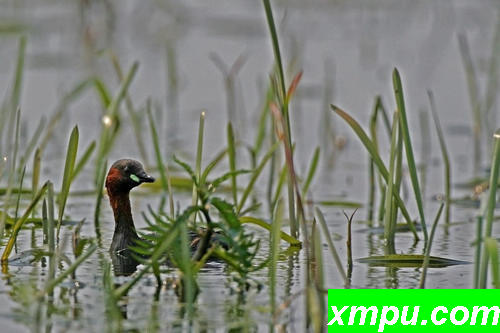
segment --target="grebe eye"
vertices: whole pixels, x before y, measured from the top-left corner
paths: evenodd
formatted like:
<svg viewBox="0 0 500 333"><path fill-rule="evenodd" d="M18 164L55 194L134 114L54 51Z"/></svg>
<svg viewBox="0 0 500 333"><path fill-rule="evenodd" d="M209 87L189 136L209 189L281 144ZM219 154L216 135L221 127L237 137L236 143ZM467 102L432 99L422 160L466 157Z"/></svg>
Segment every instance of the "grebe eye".
<svg viewBox="0 0 500 333"><path fill-rule="evenodd" d="M128 172L129 168L130 167L126 166L125 165L124 172Z"/></svg>

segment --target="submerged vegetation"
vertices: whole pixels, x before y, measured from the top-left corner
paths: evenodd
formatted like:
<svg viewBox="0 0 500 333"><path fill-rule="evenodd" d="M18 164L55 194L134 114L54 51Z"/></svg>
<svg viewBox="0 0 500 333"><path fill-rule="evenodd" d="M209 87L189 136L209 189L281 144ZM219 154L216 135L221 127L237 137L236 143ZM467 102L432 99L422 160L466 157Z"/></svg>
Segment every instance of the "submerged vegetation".
<svg viewBox="0 0 500 333"><path fill-rule="evenodd" d="M13 299L22 306L23 315L34 331L52 331L52 317L62 313L69 318L61 301L77 295L85 265L98 266L97 290L105 311L105 323L109 331L120 331L127 328L127 306L139 290L151 294L149 307L148 331L161 331L164 326L181 330L203 327L197 316L208 288L203 288L203 275L214 266L223 267L219 282L237 301L234 317L242 320L227 323L229 328L253 331L267 325L270 331L283 331L293 324L297 330L325 331L326 293L332 279L345 288L360 287L353 272L354 262L383 267L391 274L406 267L419 268L420 280L413 287L425 288L430 269L467 264L462 258L432 256L436 231L442 228L453 238L452 161L433 92L428 91L428 97L444 168L443 190L425 185L425 169L417 163L414 147L416 140L399 69L393 68L392 77L394 113L388 113L381 96L376 96L367 131L351 114L332 104L325 119L344 120L334 126L350 130L362 143L368 163L367 221L360 221L354 211L341 226L348 232L345 246L340 241L342 236L332 232L331 216L323 212L329 207L351 210L363 207L362 198L333 200L318 197L312 189L322 162L342 148L329 124L324 124L323 134L329 138L303 158L298 157L292 110L300 96L303 72L286 63L279 37L281 33L270 0L262 1L274 57L274 64L266 84L261 112L255 126L246 126L246 132L254 128L255 140L251 145L240 132L243 122L237 111L236 77L246 60L241 55L229 70L215 53L211 58L224 75L228 122L222 126L226 142L221 144L217 153L206 151L205 124L211 118L210 111L200 111L198 126L192 125L192 142L196 141L196 150L162 149L167 143L160 112L149 96L143 105L136 107L132 95L133 83L140 71L139 61L134 63L123 73L118 57L110 49L100 53L113 69L119 81L116 95L102 77L93 76L83 80L65 94L48 120L42 119L30 139L21 144L22 95L27 37L20 37L14 76L0 110L0 175L4 185L0 190L2 205L0 223L2 273ZM488 119L493 119L498 56L492 56L490 65L493 69L483 102L478 96L477 80L466 37L461 34L459 38L473 112L474 154L474 176L478 176L482 165L480 145L492 146L489 177L479 180L481 205L475 227L476 232L473 288L500 287L498 242L493 231L500 169L500 131L493 133ZM131 127L134 144L145 165L159 175L157 183L145 185L141 195L152 198L142 216L147 225L128 257L108 252L103 213L107 198L103 191L106 173L125 126ZM102 108L99 136L83 149L79 144L80 138L92 137L75 124L71 132L64 131L59 123L77 97L93 89ZM371 235L382 229L380 246L367 256L353 261L352 245L359 236L350 229L361 223L366 224ZM42 166L51 159L47 151L61 130L67 138L63 157L55 172L45 173ZM252 297L258 293L266 295L258 308L260 313L271 313L258 327L249 327L244 308ZM161 297L176 300L179 322L159 324ZM90 197L94 207L81 222L73 218L70 206L83 196ZM425 206L425 189L444 193L441 198L443 202L435 212ZM37 280L16 281L16 266L37 269ZM81 176L92 174L91 190L81 191L72 188ZM287 262L290 280L286 284L280 281L280 265ZM290 309L295 307L304 310L297 325ZM21 236L24 232L43 235L41 242L33 235L31 243ZM414 244L406 254L410 237L399 238L402 232L411 233ZM178 89L175 77L170 76L171 95ZM91 225L92 233L82 236L81 229ZM292 275L293 267L299 267L301 280ZM380 126L387 132L386 141L379 136ZM481 137L486 122L488 137ZM299 163L309 157L306 168ZM497 30L495 49L500 44ZM31 178L31 189L25 186ZM443 210L445 223L440 223Z"/></svg>

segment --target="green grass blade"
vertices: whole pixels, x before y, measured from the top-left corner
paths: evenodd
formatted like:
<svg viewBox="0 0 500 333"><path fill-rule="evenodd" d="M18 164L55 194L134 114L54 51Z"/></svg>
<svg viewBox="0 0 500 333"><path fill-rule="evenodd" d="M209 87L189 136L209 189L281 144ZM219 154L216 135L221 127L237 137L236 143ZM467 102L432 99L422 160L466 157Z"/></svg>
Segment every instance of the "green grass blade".
<svg viewBox="0 0 500 333"><path fill-rule="evenodd" d="M157 166L160 172L160 176L161 182L163 189L169 196L170 215L173 219L175 213L174 210L174 202L169 173L168 166L164 164L161 154L158 135L151 112L150 106L150 102L148 101L147 115L148 117L154 148L156 158Z"/></svg>
<svg viewBox="0 0 500 333"><path fill-rule="evenodd" d="M248 197L253 189L254 185L266 164L279 146L279 141L277 141L270 149L262 159L260 163L257 168L253 172L249 182L242 196L238 205L237 211L238 215L242 209L243 208Z"/></svg>
<svg viewBox="0 0 500 333"><path fill-rule="evenodd" d="M20 109L18 109L16 113L15 137L13 150L10 154L10 168L7 182L7 188L5 197L4 202L4 211L1 217L0 222L0 235L3 235L4 230L9 208L11 195L14 184L14 180L16 167L17 158L19 142L20 114Z"/></svg>
<svg viewBox="0 0 500 333"><path fill-rule="evenodd" d="M227 126L227 133L228 149L228 153L230 172L234 173L236 170L236 155L234 138L234 134L231 122L229 122ZM233 201L235 205L238 203L237 192L237 179L235 173L231 178L232 191L233 197Z"/></svg>
<svg viewBox="0 0 500 333"><path fill-rule="evenodd" d="M98 78L93 78L92 82L101 102L103 108L106 109L108 108L111 102L112 98L108 88L102 80Z"/></svg>
<svg viewBox="0 0 500 333"><path fill-rule="evenodd" d="M224 149L216 155L216 156L207 166L204 170L201 177L201 183L205 183L207 182L207 178L210 173L222 160L229 150L225 149Z"/></svg>
<svg viewBox="0 0 500 333"><path fill-rule="evenodd" d="M250 216L243 216L239 218L239 220L241 224L246 224L244 223L256 225L269 231L270 233L272 230L272 226L268 223L260 219ZM291 245L292 246L296 246L300 247L302 243L300 241L286 233L282 231L280 231L280 235L281 239L285 241Z"/></svg>
<svg viewBox="0 0 500 333"><path fill-rule="evenodd" d="M1 259L2 263L7 261L17 239L17 236L21 228L28 218L35 206L42 197L47 189L48 181L38 192L34 199L33 199L20 219L18 219L12 229L11 235L4 249Z"/></svg>
<svg viewBox="0 0 500 333"><path fill-rule="evenodd" d="M314 152L309 168L306 179L302 188L302 197L305 198L307 193L309 189L309 187L316 172L320 155L320 147L317 147Z"/></svg>
<svg viewBox="0 0 500 333"><path fill-rule="evenodd" d="M330 234L323 214L319 208L315 208L316 217L322 229L323 233L325 237L333 259L337 267L339 273L344 281L345 286L349 286L349 281L348 279L340 258L333 242Z"/></svg>
<svg viewBox="0 0 500 333"><path fill-rule="evenodd" d="M445 197L446 195L445 204L446 202L445 211L445 219L446 225L450 223L451 197L451 169L448 152L443 132L441 127L439 118L436 110L433 93L430 91L428 91L429 102L436 129L438 136L440 147L444 165L445 189Z"/></svg>
<svg viewBox="0 0 500 333"><path fill-rule="evenodd" d="M492 274L492 281L494 288L499 289L500 289L500 275L499 264L498 247L498 243L496 239L489 237L485 239L485 246L489 254L491 262Z"/></svg>
<svg viewBox="0 0 500 333"><path fill-rule="evenodd" d="M423 202L418 179L417 169L414 157L412 145L409 131L402 84L398 70L395 68L393 72L393 81L394 89L398 110L400 114L401 129L403 137L410 176L414 192L421 221L422 228L425 243L427 243L428 235L425 220L425 215L423 207Z"/></svg>
<svg viewBox="0 0 500 333"><path fill-rule="evenodd" d="M134 108L131 98L127 91L125 98L126 109L130 118L134 132L138 149L142 159L144 165L148 165L148 160L147 151L145 147L142 135L141 121L141 117L137 111ZM123 82L123 71L120 64L118 59L115 54L111 52L111 60L116 73L119 80Z"/></svg>
<svg viewBox="0 0 500 333"><path fill-rule="evenodd" d="M32 191L33 197L34 197L38 189L40 176L41 168L41 152L38 148L35 152L33 159L32 183Z"/></svg>
<svg viewBox="0 0 500 333"><path fill-rule="evenodd" d="M498 184L500 165L500 130L496 130L494 137L494 151L492 159L490 179L488 203L485 214L485 219L486 223L484 239L491 237L494 217L494 212L496 204L496 197ZM481 263L479 283L479 288L483 289L486 288L487 282L488 261L489 257L485 244L483 252Z"/></svg>
<svg viewBox="0 0 500 333"><path fill-rule="evenodd" d="M205 114L205 110L200 113L198 133L197 150L196 158L195 175L199 188L204 185L200 183L201 177L201 167L203 150L204 130ZM198 196L197 187L194 182L192 193L192 205L195 207L198 201ZM196 218L196 215L193 216Z"/></svg>
<svg viewBox="0 0 500 333"><path fill-rule="evenodd" d="M285 99L286 95L286 87L283 67L280 49L279 44L278 37L271 7L270 0L263 0L263 3L268 24L271 36L274 55L279 75L280 87L283 100Z"/></svg>
<svg viewBox="0 0 500 333"><path fill-rule="evenodd" d="M97 194L95 207L94 214L94 226L97 240L99 247L101 244L101 238L99 218L100 210L102 201L103 193L103 189L106 177L107 165L107 160L104 160L98 167L98 175Z"/></svg>
<svg viewBox="0 0 500 333"><path fill-rule="evenodd" d="M445 205L441 204L439 208L434 221L432 227L428 243L427 243L424 255L424 261L422 267L422 271L420 283L419 287L421 289L425 288L425 284L427 271L430 261L430 257L431 249L432 244L435 233L435 231L442 213L443 209Z"/></svg>
<svg viewBox="0 0 500 333"><path fill-rule="evenodd" d="M24 166L22 170L21 176L19 184L18 194L17 199L15 212L14 217L15 220L17 220L18 216L19 206L21 198L22 191L25 173L26 171L26 166Z"/></svg>
<svg viewBox="0 0 500 333"><path fill-rule="evenodd" d="M27 39L26 36L21 36L19 40L19 47L18 51L16 68L11 99L11 107L15 109L20 105L21 94L23 74L24 72L25 52Z"/></svg>
<svg viewBox="0 0 500 333"><path fill-rule="evenodd" d="M58 215L57 232L57 238L59 238L60 229L68 196L75 164L78 147L79 135L78 127L76 125L72 131L68 145L65 164L62 184L60 192L58 199L58 207L59 211Z"/></svg>
<svg viewBox="0 0 500 333"><path fill-rule="evenodd" d="M465 71L469 97L473 119L474 149L473 166L474 164L474 175L479 171L481 160L481 141L482 127L480 102L478 88L479 90L479 85L476 71L475 71L469 46L466 36L467 35L461 34L458 37L459 48Z"/></svg>
<svg viewBox="0 0 500 333"><path fill-rule="evenodd" d="M274 316L276 312L276 278L277 264L279 256L280 240L280 234L281 225L283 217L283 205L282 200L279 200L275 211L270 235L270 249L269 274L270 298L271 308L271 312Z"/></svg>
<svg viewBox="0 0 500 333"><path fill-rule="evenodd" d="M395 239L396 217L393 213L393 192L395 191L399 192L394 185L394 178L396 171L396 165L397 143L399 123L399 113L397 110L394 114L392 126L392 132L390 149L389 170L388 179L386 188L385 201L384 232L384 236L386 241L386 254L395 254Z"/></svg>
<svg viewBox="0 0 500 333"><path fill-rule="evenodd" d="M376 147L366 134L359 124L350 116L346 112L335 106L331 105L332 109L348 123L359 138L365 147L372 158L379 172L385 181L388 182L389 173L377 151ZM393 191L394 196L400 209L416 239L419 239L413 222L410 217L403 200L398 193Z"/></svg>

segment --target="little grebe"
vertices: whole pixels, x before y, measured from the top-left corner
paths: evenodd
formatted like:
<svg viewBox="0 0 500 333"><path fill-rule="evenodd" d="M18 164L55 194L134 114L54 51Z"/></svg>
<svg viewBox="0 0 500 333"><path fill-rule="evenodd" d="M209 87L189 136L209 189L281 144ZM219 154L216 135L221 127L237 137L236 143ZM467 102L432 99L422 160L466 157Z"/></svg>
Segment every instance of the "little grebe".
<svg viewBox="0 0 500 333"><path fill-rule="evenodd" d="M135 227L132 216L129 195L130 190L139 185L146 182L150 183L156 180L146 173L141 163L131 159L120 159L113 164L110 169L106 178L106 187L114 214L115 224L115 229L110 249L113 252L122 252L128 249L130 245L135 245L135 240L139 239Z"/></svg>

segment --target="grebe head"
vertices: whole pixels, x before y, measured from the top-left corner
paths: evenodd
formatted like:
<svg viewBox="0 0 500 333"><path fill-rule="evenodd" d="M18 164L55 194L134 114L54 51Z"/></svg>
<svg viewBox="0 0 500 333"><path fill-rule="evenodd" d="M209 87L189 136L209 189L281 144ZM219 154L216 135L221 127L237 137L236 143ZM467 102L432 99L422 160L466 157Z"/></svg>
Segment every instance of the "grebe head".
<svg viewBox="0 0 500 333"><path fill-rule="evenodd" d="M146 173L141 163L135 160L129 159L120 159L111 166L106 179L106 187L110 195L121 193L128 193L133 188L145 182L150 183L155 181L155 179Z"/></svg>

